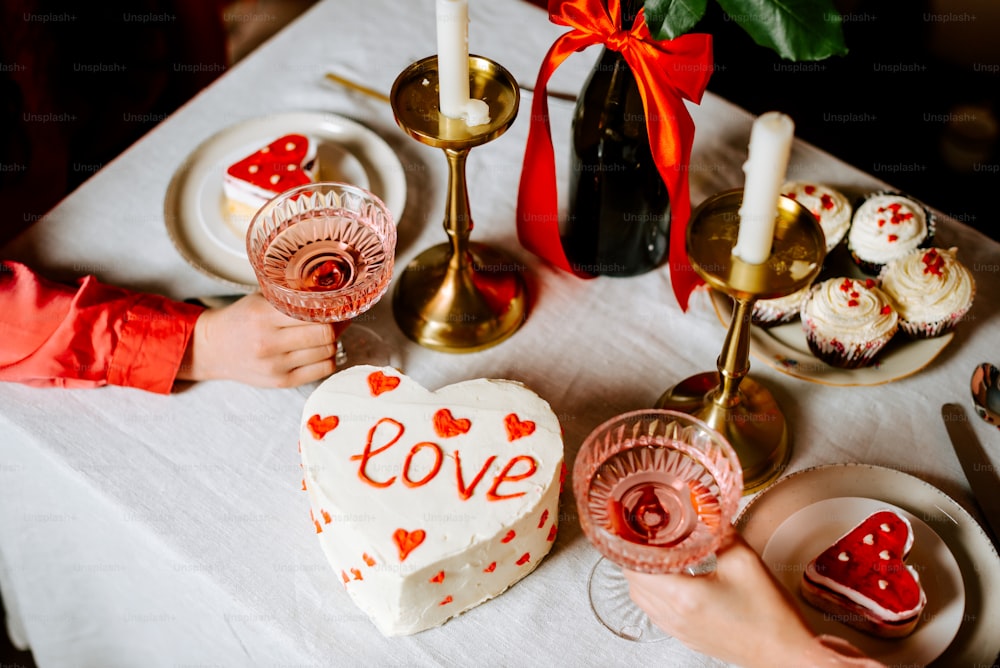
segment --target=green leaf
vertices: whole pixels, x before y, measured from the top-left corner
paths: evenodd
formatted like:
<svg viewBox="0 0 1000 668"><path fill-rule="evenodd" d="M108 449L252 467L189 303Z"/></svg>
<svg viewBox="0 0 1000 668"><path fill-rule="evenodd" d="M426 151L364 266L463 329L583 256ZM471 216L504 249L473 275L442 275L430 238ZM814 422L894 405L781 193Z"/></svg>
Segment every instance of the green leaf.
<svg viewBox="0 0 1000 668"><path fill-rule="evenodd" d="M847 51L843 36L840 14L831 0L718 0L719 4L728 16L748 33L757 44L772 49L783 58L795 61L821 60L833 55L845 55Z"/></svg>
<svg viewBox="0 0 1000 668"><path fill-rule="evenodd" d="M646 21L652 35L656 35L660 39L673 39L690 31L704 15L708 0L646 0L644 5Z"/></svg>

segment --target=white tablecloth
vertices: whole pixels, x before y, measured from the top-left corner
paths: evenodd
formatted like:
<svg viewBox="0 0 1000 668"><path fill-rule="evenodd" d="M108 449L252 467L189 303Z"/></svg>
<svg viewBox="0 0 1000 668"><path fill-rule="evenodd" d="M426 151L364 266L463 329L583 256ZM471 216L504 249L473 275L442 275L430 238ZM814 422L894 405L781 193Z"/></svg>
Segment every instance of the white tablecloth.
<svg viewBox="0 0 1000 668"><path fill-rule="evenodd" d="M52 390L0 385L0 587L17 640L29 643L40 666L591 665L714 665L673 642L643 645L616 639L593 618L586 597L586 576L598 555L580 533L572 495L564 492L560 533L552 551L533 574L497 598L434 630L406 638L384 639L352 603L318 547L300 480L296 439L303 394L296 390L261 390L223 381L195 384L163 397L132 389ZM395 125L389 105L345 91L322 78L328 66L386 92L405 65L435 51L433 4L386 0L326 0L279 34L92 178L2 252L63 279L93 272L102 280L182 298L230 290L185 263L164 229L163 198L173 173L200 142L238 121L280 111L327 111L360 120L385 138L401 156L409 182L406 210L399 225L398 267L441 240L446 174L445 156L406 137ZM432 352L406 340L395 326L387 298L374 310L373 326L399 345L404 370L430 389L481 375L521 380L549 401L564 425L567 463L591 428L615 414L651 405L668 386L694 373L713 369L726 332L703 290L684 314L674 302L666 270L626 279L578 280L545 265L517 245L514 210L531 97L525 93L519 118L503 137L471 152L467 184L476 225L473 238L505 249L526 265L534 303L522 330L496 348L465 356ZM773 390L790 422L794 450L788 471L829 463L857 461L902 469L941 488L970 509L972 499L937 412L942 401L969 402L969 374L979 360L997 360L1000 245L947 217L939 227L938 245L957 245L980 285L974 308L948 348L919 374L882 386L832 387L799 380L754 361L751 374ZM551 24L543 11L517 0L472 1L470 49L499 61L523 83L532 85L543 54L563 28ZM691 170L692 202L741 183L751 116L709 94L692 112L698 127ZM820 179L856 193L885 185L808 145L795 144L788 176ZM556 74L550 88L577 92L596 56L596 48L572 57ZM560 184L566 184L570 104L551 102ZM997 431L976 423L980 436L996 445Z"/></svg>

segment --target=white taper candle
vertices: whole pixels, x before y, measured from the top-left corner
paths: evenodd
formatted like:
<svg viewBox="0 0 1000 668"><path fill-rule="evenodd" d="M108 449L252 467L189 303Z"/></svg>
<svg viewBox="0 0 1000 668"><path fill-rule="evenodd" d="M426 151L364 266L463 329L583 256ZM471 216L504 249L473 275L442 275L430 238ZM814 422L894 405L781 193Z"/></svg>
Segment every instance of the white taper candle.
<svg viewBox="0 0 1000 668"><path fill-rule="evenodd" d="M467 0L436 0L437 49L439 86L439 107L442 114L452 118L461 118L465 117L469 94L468 23L468 7Z"/></svg>
<svg viewBox="0 0 1000 668"><path fill-rule="evenodd" d="M767 112L756 119L751 131L747 161L744 165L745 179L742 204L739 210L740 222L737 242L731 253L748 264L762 264L770 257L777 214L777 206L781 186L785 180L794 131L794 124L790 117L779 112Z"/></svg>

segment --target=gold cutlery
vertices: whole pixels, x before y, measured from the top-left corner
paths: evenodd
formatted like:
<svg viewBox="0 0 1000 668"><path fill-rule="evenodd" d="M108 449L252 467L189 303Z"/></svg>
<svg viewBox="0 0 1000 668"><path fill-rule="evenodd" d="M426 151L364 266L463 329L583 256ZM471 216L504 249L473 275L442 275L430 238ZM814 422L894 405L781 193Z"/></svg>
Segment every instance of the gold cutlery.
<svg viewBox="0 0 1000 668"><path fill-rule="evenodd" d="M376 90L333 72L326 72L325 78L348 89L384 102L389 103L390 97ZM578 98L574 94L557 91L547 91L548 97L561 100L575 103ZM519 88L524 92L533 93L534 91L531 87L519 84Z"/></svg>

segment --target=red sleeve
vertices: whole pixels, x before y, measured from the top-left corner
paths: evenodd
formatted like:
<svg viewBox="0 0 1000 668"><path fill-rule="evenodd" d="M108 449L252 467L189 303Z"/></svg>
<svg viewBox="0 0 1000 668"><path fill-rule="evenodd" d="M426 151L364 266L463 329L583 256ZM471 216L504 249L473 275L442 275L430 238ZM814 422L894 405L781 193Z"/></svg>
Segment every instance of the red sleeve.
<svg viewBox="0 0 1000 668"><path fill-rule="evenodd" d="M196 321L204 308L150 294L140 293L99 283L92 275L81 279L76 287L45 280L21 263L0 261L0 381L11 381L37 386L76 388L116 385L134 387L162 394L170 392Z"/></svg>

